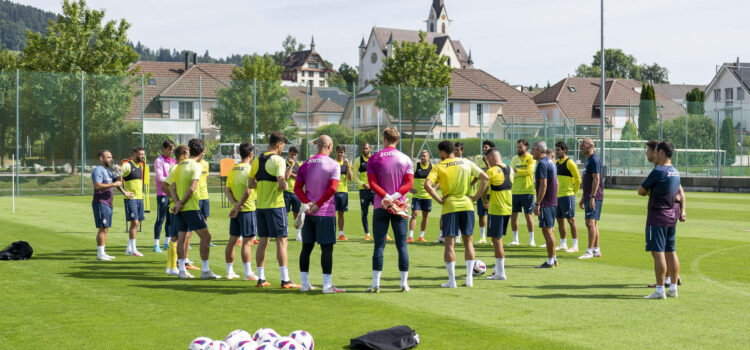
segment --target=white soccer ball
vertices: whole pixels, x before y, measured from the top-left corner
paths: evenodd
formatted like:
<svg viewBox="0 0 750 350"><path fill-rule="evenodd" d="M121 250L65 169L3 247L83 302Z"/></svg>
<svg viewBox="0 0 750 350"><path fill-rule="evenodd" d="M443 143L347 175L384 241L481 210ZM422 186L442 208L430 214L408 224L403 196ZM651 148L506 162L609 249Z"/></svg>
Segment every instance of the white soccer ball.
<svg viewBox="0 0 750 350"><path fill-rule="evenodd" d="M213 340L206 349L209 350L231 350L231 346L227 343L221 340Z"/></svg>
<svg viewBox="0 0 750 350"><path fill-rule="evenodd" d="M233 350L257 350L257 348L258 344L252 340L242 340L233 347Z"/></svg>
<svg viewBox="0 0 750 350"><path fill-rule="evenodd" d="M299 345L297 341L290 337L281 337L276 340L276 341L274 345L278 348L282 350L303 350L303 346Z"/></svg>
<svg viewBox="0 0 750 350"><path fill-rule="evenodd" d="M278 350L278 349L274 344L270 343L266 343L257 347L256 350Z"/></svg>
<svg viewBox="0 0 750 350"><path fill-rule="evenodd" d="M279 334L274 330L270 328L259 328L253 335L253 340L259 343L265 339L272 339L271 343L274 343L277 338L279 338Z"/></svg>
<svg viewBox="0 0 750 350"><path fill-rule="evenodd" d="M230 345L233 349L236 348L237 344L242 341L248 340L252 340L252 336L248 332L244 330L235 330L230 332L224 340L226 343Z"/></svg>
<svg viewBox="0 0 750 350"><path fill-rule="evenodd" d="M212 341L212 339L205 337L198 337L191 342L189 346L189 350L205 350L209 349L209 345Z"/></svg>
<svg viewBox="0 0 750 350"><path fill-rule="evenodd" d="M295 330L288 336L293 339L306 350L314 350L314 343L312 335L308 332L303 330Z"/></svg>
<svg viewBox="0 0 750 350"><path fill-rule="evenodd" d="M473 275L476 276L480 276L485 274L486 270L486 265L483 261L479 260L475 260L474 266L473 269Z"/></svg>

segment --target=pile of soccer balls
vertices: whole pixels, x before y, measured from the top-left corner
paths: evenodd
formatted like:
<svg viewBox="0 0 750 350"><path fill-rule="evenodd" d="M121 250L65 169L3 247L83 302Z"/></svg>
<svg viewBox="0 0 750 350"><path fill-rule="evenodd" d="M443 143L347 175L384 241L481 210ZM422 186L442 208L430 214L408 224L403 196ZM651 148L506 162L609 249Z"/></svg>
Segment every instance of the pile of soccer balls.
<svg viewBox="0 0 750 350"><path fill-rule="evenodd" d="M260 328L252 335L246 331L242 330L237 330L233 331L223 340L215 340L205 337L199 337L193 340L189 346L189 350L277 350L314 350L314 342L311 334L303 330L297 330L293 332L288 336L281 336L274 330L270 328Z"/></svg>

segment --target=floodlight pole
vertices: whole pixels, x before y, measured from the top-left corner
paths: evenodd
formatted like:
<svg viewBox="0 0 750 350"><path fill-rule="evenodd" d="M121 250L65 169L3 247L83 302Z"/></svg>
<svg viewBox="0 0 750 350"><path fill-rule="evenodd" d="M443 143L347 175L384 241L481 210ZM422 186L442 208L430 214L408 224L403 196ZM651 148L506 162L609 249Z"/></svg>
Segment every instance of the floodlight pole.
<svg viewBox="0 0 750 350"><path fill-rule="evenodd" d="M144 129L145 123L145 98L144 77L142 73L141 78L141 128L142 126L141 133L141 147L145 148L145 127Z"/></svg>
<svg viewBox="0 0 750 350"><path fill-rule="evenodd" d="M402 123L401 99L401 86L399 83L398 88L398 109L399 117L399 133L403 132ZM402 146L403 142L399 142L399 151L402 151ZM412 129L412 133L416 132Z"/></svg>
<svg viewBox="0 0 750 350"><path fill-rule="evenodd" d="M80 142L81 154L80 184L81 194L84 194L84 178L83 174L85 165L85 153L84 146L85 142L84 133L84 99L84 72L81 72L81 138Z"/></svg>
<svg viewBox="0 0 750 350"><path fill-rule="evenodd" d="M19 174L18 163L19 158L20 160L20 141L19 143L20 135L20 83L19 84L20 74L18 68L16 71L16 152L14 164L14 168L17 175ZM17 182L15 187L19 187L20 183L21 182ZM18 181L18 178L14 178L14 181Z"/></svg>
<svg viewBox="0 0 750 350"><path fill-rule="evenodd" d="M600 91L600 112L601 110L600 119L600 157L601 165L604 166L605 162L605 147L604 143L605 131L604 132L605 124L605 74L604 31L604 22L604 0L600 0L600 62L601 66ZM600 180L603 182L607 172L603 172Z"/></svg>
<svg viewBox="0 0 750 350"><path fill-rule="evenodd" d="M309 96L310 90L309 92L310 87L309 84L305 84L306 86L305 96L306 122L306 134L305 138L307 154L307 159L311 158L310 157L310 153L309 132Z"/></svg>
<svg viewBox="0 0 750 350"><path fill-rule="evenodd" d="M254 78L253 83L253 133L252 142L255 147L257 147L257 141L256 143L257 135L257 78Z"/></svg>
<svg viewBox="0 0 750 350"><path fill-rule="evenodd" d="M353 142L355 149L355 154L357 150L356 134L357 136L356 127L356 111L357 113L356 96L357 92L356 87L356 82L352 82L352 124L353 138Z"/></svg>

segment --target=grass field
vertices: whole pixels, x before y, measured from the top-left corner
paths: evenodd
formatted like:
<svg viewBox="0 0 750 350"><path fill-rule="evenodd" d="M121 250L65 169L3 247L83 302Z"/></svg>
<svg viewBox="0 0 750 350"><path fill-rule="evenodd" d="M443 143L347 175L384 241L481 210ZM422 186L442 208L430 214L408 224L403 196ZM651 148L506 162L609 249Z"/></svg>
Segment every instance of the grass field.
<svg viewBox="0 0 750 350"><path fill-rule="evenodd" d="M267 275L274 288L261 290L244 281L180 280L164 275L166 253L151 252L154 213L149 214L138 241L145 258L124 257L126 238L122 200L116 198L114 227L110 230L107 251L118 258L110 263L95 260L95 233L89 197L25 197L17 200L16 214L11 214L11 198L0 196L0 245L21 239L29 241L36 251L29 261L0 262L0 310L0 348L15 349L61 348L144 349L185 349L191 339L200 336L222 338L232 330L271 327L285 335L298 328L312 332L318 349L343 349L352 338L373 330L404 324L414 328L421 337L423 349L576 348L745 348L750 342L750 274L747 267L747 252L750 247L750 194L688 193L688 222L678 225L678 249L682 266L680 298L658 301L640 299L653 291L645 286L653 281L652 258L644 250L645 200L631 191L607 190L600 229L603 257L586 261L575 259L579 254L560 253L558 269L542 270L531 268L544 261L544 248L506 248L508 281L475 280L475 287L447 290L438 287L447 277L442 260L442 247L433 243L409 245L411 293L400 294L395 246L387 243L381 294L374 295L363 293L370 282L371 244L362 240L357 193L350 193L350 210L346 218L346 232L353 240L336 244L334 255L334 284L348 290L343 296L280 290L278 266L272 253L266 263ZM218 274L225 275L223 248L228 236L228 210L220 208L219 194L212 194L212 216L208 223L218 247L211 249L211 268ZM291 279L299 283L298 264L299 242L289 243ZM311 280L320 288L319 250L315 248L311 266ZM477 257L494 267L491 245L477 246ZM430 241L436 239L439 207L435 206L427 234ZM456 275L460 283L465 273L460 257ZM586 246L585 229L581 223L581 248ZM197 246L189 252L192 260L199 261ZM238 252L235 272L243 271ZM522 242L526 242L526 229L521 229ZM536 232L538 245L542 243L541 232Z"/></svg>

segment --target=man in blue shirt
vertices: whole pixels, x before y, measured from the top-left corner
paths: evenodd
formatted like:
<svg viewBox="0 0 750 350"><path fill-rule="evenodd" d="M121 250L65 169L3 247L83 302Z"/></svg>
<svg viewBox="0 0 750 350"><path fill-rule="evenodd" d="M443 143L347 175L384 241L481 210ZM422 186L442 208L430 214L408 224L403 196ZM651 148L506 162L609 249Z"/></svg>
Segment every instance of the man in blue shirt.
<svg viewBox="0 0 750 350"><path fill-rule="evenodd" d="M677 220L685 221L685 202L683 198L680 202L680 212L674 209L680 186L680 172L672 166L671 159L674 152L674 146L669 142L662 141L657 146L657 164L647 178L638 189L638 194L642 196L649 196L645 236L646 240L646 251L650 251L654 259L654 264L656 279L656 289L654 293L644 297L648 299L666 299L666 297L677 297L677 283L670 284L669 291L665 292L664 288L665 276L667 268L667 259L670 260L670 274L675 280L679 278L679 265L677 261L675 242Z"/></svg>
<svg viewBox="0 0 750 350"><path fill-rule="evenodd" d="M129 192L126 192L123 188L119 173L119 166L115 165L112 171L113 161L110 151L106 150L102 150L98 152L99 165L92 170L92 179L94 190L92 206L95 223L98 230L96 239L98 248L97 257L98 260L109 261L115 258L105 253L105 246L108 230L111 226L113 207L113 188L115 187L127 197L132 199L133 195Z"/></svg>
<svg viewBox="0 0 750 350"><path fill-rule="evenodd" d="M586 159L584 170L582 176L582 184L583 194L579 203L579 208L585 210L585 221L588 232L588 246L586 252L578 258L580 259L590 259L596 257L601 257L601 253L599 243L599 235L598 222L601 215L603 200L603 180L604 180L601 161L594 152L595 145L592 139L584 138L580 145L580 149L582 154Z"/></svg>
<svg viewBox="0 0 750 350"><path fill-rule="evenodd" d="M557 264L555 249L554 225L556 216L558 185L556 167L552 161L546 156L547 146L545 141L538 141L532 145L532 155L537 162L536 166L535 175L536 201L534 210L534 214L539 217L539 224L545 239L548 258L544 263L536 268L554 268Z"/></svg>

